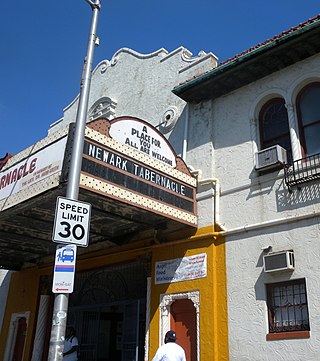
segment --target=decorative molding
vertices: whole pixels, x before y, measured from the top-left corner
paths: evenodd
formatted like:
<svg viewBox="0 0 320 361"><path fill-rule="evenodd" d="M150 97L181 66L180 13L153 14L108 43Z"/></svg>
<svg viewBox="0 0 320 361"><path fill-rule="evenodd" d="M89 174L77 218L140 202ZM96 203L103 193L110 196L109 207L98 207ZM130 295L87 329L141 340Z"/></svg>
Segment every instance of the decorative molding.
<svg viewBox="0 0 320 361"><path fill-rule="evenodd" d="M14 344L16 340L17 335L18 325L19 319L24 318L26 319L26 336L25 340L26 340L28 331L29 323L30 311L25 311L27 312L12 313L6 342L6 347L5 349L3 361L11 361L13 356L14 348ZM24 354L26 341L24 341L23 349L23 353L21 354Z"/></svg>
<svg viewBox="0 0 320 361"><path fill-rule="evenodd" d="M162 117L159 125L159 129L161 132L165 134L172 130L176 124L178 119L180 115L180 113L177 108L178 107L172 106L170 106L164 113Z"/></svg>
<svg viewBox="0 0 320 361"><path fill-rule="evenodd" d="M165 55L168 54L168 51L163 48L160 49L154 52L146 54L142 54L129 48L122 48L119 50L113 55L112 59L117 58L118 58L121 53L125 53L133 56L140 59L146 59L154 57L161 55ZM113 60L110 61L113 62Z"/></svg>
<svg viewBox="0 0 320 361"><path fill-rule="evenodd" d="M192 301L196 311L196 333L197 341L196 339L197 345L197 359L194 361L200 361L200 290L195 290L181 293L167 294L162 294L160 297L160 333L159 331L160 337L160 344L163 344L166 332L170 330L170 309L172 304L177 300L184 299L188 299Z"/></svg>
<svg viewBox="0 0 320 361"><path fill-rule="evenodd" d="M111 64L109 60L104 60L102 61L97 65L95 70L99 68L100 68L100 72L103 73L108 69L106 68L109 68Z"/></svg>
<svg viewBox="0 0 320 361"><path fill-rule="evenodd" d="M139 59L146 59L154 57L161 55L164 56L168 54L168 51L163 48L160 49L154 52L146 54L142 54L129 48L122 48L116 52L112 57L110 61L106 59L102 61L97 65L93 71L93 73L97 71L100 67L100 72L103 73L110 67L112 67L116 65L118 61L120 54L123 53L131 55Z"/></svg>
<svg viewBox="0 0 320 361"><path fill-rule="evenodd" d="M181 46L177 48L176 49L169 53L167 52L166 56L162 59L161 60L160 62L162 62L174 56L179 53L181 53L181 59L185 61L185 58L189 58L188 59L192 57L192 53L184 47Z"/></svg>
<svg viewBox="0 0 320 361"><path fill-rule="evenodd" d="M89 117L89 121L91 121L102 117L107 119L110 120L114 118L115 116L115 111L117 104L117 102L109 97L103 97L96 101L90 109L88 113Z"/></svg>
<svg viewBox="0 0 320 361"><path fill-rule="evenodd" d="M285 106L289 113L290 112L294 112L295 110L295 106L294 104L286 103L285 102Z"/></svg>
<svg viewBox="0 0 320 361"><path fill-rule="evenodd" d="M298 121L296 115L296 107L294 103L290 103L286 102L285 106L287 110L289 127L290 134L291 148L292 152L293 160L297 160L301 158L302 157L300 139L299 141L298 133L299 135L299 130Z"/></svg>
<svg viewBox="0 0 320 361"><path fill-rule="evenodd" d="M183 73L184 72L197 65L206 61L209 61L210 66L202 70L204 72L213 68L217 67L217 63L218 59L213 53L205 53L204 51L200 51L196 57L189 56L189 51L184 51L181 56L182 56L182 60L187 63L190 63L186 65L186 66L179 70L179 74Z"/></svg>
<svg viewBox="0 0 320 361"><path fill-rule="evenodd" d="M249 119L249 122L251 126L253 126L257 127L258 123L258 119L255 117L253 117Z"/></svg>
<svg viewBox="0 0 320 361"><path fill-rule="evenodd" d="M181 54L181 59L186 62L192 62L196 60L200 57L207 54L203 51L200 51L197 56L193 57L192 56L193 54L187 49L183 49L182 53Z"/></svg>

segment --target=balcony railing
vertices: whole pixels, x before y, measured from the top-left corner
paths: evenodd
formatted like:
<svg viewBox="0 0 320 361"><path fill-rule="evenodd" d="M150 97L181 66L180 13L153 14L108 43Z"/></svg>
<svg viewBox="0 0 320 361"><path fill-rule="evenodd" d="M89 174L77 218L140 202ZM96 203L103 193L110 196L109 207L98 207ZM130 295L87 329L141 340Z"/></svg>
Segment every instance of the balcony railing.
<svg viewBox="0 0 320 361"><path fill-rule="evenodd" d="M308 157L293 161L292 164L285 167L285 182L290 191L293 186L299 186L300 184L315 180L316 179L320 179L320 153Z"/></svg>

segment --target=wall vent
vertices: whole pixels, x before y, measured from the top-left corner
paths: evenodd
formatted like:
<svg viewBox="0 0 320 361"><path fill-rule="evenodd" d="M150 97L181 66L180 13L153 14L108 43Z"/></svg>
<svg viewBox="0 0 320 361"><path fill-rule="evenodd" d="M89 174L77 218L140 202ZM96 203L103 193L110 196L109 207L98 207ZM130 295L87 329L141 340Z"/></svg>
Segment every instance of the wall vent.
<svg viewBox="0 0 320 361"><path fill-rule="evenodd" d="M281 166L282 166L287 163L287 153L285 149L279 145L276 145L262 150L256 153L256 157L255 168L258 170L262 169L275 168Z"/></svg>
<svg viewBox="0 0 320 361"><path fill-rule="evenodd" d="M288 270L294 270L294 255L293 251L282 251L280 252L270 253L266 255L263 256L263 261L264 271L268 273L271 272L281 271Z"/></svg>

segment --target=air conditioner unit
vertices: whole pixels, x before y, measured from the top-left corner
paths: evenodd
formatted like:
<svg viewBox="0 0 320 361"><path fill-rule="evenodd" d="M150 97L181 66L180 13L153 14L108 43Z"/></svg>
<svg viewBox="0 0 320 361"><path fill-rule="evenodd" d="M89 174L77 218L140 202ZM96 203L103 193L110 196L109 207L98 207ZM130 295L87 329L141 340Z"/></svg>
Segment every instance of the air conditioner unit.
<svg viewBox="0 0 320 361"><path fill-rule="evenodd" d="M270 253L268 254L263 256L263 261L264 271L267 273L279 271L290 270L294 270L294 255L293 251L280 251L282 252L278 252Z"/></svg>
<svg viewBox="0 0 320 361"><path fill-rule="evenodd" d="M274 168L278 167L287 163L287 152L284 148L279 145L276 145L262 150L256 153L256 157L255 168L258 170L263 169Z"/></svg>

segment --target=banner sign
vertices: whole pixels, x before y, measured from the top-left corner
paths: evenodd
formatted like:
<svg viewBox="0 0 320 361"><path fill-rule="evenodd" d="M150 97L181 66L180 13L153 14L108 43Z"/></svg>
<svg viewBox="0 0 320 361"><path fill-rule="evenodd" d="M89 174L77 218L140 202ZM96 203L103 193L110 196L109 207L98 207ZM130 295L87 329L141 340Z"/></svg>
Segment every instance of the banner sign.
<svg viewBox="0 0 320 361"><path fill-rule="evenodd" d="M202 253L202 254L169 260L164 261L156 262L155 267L155 284L160 284L178 282L196 279L201 278L205 278L207 275L207 257L206 253Z"/></svg>
<svg viewBox="0 0 320 361"><path fill-rule="evenodd" d="M55 173L61 171L66 144L67 136L38 152L33 154L29 157L0 173L0 200L18 192Z"/></svg>

